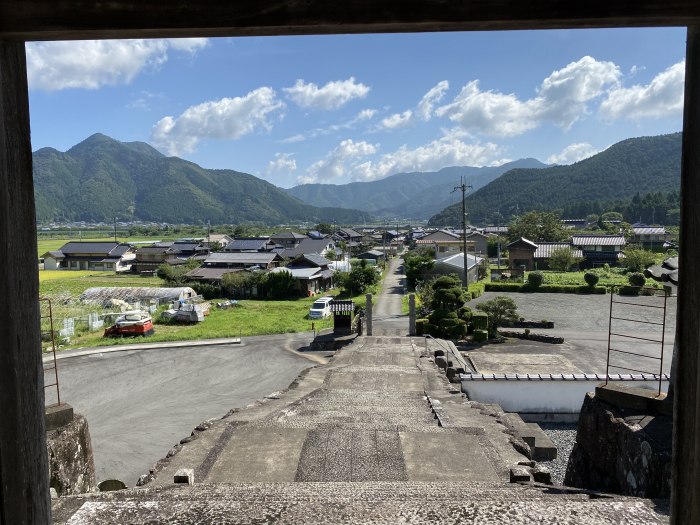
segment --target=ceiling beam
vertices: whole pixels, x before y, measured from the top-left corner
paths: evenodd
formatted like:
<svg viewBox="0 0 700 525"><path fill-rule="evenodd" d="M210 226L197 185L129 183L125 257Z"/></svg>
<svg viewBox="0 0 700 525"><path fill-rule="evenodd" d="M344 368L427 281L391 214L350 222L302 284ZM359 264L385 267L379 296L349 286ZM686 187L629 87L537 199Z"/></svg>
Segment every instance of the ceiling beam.
<svg viewBox="0 0 700 525"><path fill-rule="evenodd" d="M696 0L345 0L338 2L331 0L1 0L0 5L0 40L71 40L82 39L273 35L490 30L542 29L641 26L682 26L700 24L700 3Z"/></svg>

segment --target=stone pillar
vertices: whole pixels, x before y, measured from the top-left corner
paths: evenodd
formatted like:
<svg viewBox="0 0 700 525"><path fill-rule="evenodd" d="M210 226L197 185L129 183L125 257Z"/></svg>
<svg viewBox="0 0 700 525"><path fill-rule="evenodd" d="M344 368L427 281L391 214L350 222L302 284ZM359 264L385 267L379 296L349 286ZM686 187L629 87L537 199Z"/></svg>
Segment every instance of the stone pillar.
<svg viewBox="0 0 700 525"><path fill-rule="evenodd" d="M698 354L700 347L700 274L697 270L697 248L700 236L700 150L697 146L700 142L700 26L689 26L687 36L684 113L682 147L681 176L681 211L678 300L676 334L677 351L675 367L673 441L673 471L671 505L671 524L676 525L700 523L700 362Z"/></svg>
<svg viewBox="0 0 700 525"><path fill-rule="evenodd" d="M416 311L415 294L409 294L409 336L416 336Z"/></svg>
<svg viewBox="0 0 700 525"><path fill-rule="evenodd" d="M44 408L43 369L41 359L40 326L38 297L39 293L35 213L25 48L24 42L4 42L0 44L0 256L3 270L0 274L0 287L4 299L0 304L0 411L3 420L0 426L0 525L43 525L51 523Z"/></svg>
<svg viewBox="0 0 700 525"><path fill-rule="evenodd" d="M369 336L373 335L372 308L372 294L366 294L366 307L365 311L366 325L366 335Z"/></svg>

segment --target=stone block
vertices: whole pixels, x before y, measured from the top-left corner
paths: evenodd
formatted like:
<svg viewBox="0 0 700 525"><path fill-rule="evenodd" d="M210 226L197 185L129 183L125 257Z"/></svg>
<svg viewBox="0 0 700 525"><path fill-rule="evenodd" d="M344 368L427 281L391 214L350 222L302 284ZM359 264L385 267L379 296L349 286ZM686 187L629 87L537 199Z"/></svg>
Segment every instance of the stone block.
<svg viewBox="0 0 700 525"><path fill-rule="evenodd" d="M595 395L599 400L604 401L620 408L628 408L638 410L647 410L651 408L657 400L665 398L665 394L658 395L658 391L620 385L610 383L607 385L596 386Z"/></svg>
<svg viewBox="0 0 700 525"><path fill-rule="evenodd" d="M446 369L447 368L447 364L446 359L442 356L437 356L439 357L435 357L435 363L438 367L442 369Z"/></svg>
<svg viewBox="0 0 700 525"><path fill-rule="evenodd" d="M80 494L94 491L96 487L95 471L92 447L88 425L86 419L79 414L75 414L70 423L47 433L47 448L49 463L49 485L56 490L59 496Z"/></svg>
<svg viewBox="0 0 700 525"><path fill-rule="evenodd" d="M532 481L530 471L527 467L519 466L510 469L510 483L524 482L528 482Z"/></svg>
<svg viewBox="0 0 700 525"><path fill-rule="evenodd" d="M67 425L73 421L74 415L73 407L65 402L60 405L56 405L56 404L46 407L45 412L45 416L46 432L51 431Z"/></svg>
<svg viewBox="0 0 700 525"><path fill-rule="evenodd" d="M547 484L552 484L551 473L550 469L540 465L538 465L533 468L532 473L535 482Z"/></svg>
<svg viewBox="0 0 700 525"><path fill-rule="evenodd" d="M177 484L183 484L194 485L194 469L188 468L182 468L177 470L174 476L173 482Z"/></svg>

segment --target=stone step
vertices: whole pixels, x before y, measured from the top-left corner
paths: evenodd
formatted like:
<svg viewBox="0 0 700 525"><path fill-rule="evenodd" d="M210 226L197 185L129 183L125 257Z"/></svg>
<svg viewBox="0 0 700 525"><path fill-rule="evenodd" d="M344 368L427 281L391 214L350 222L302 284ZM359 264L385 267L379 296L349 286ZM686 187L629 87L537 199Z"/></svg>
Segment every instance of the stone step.
<svg viewBox="0 0 700 525"><path fill-rule="evenodd" d="M538 461L548 461L556 459L557 455L557 448L551 440L537 423L527 423L516 413L507 413L502 416L502 420L508 427L512 429L515 436L520 438L530 447L532 455L531 459Z"/></svg>
<svg viewBox="0 0 700 525"><path fill-rule="evenodd" d="M617 496L605 497L583 491L571 491L533 485L507 485L488 483L437 483L407 482L323 483L299 482L295 483L223 484L216 485L172 486L155 489L130 490L60 498L53 503L54 523L58 525L173 524L220 524L225 525L259 523L320 525L331 523L395 524L452 523L527 524L554 523L565 525L586 523L605 524L641 523L648 524L668 523L668 517L657 513L652 501Z"/></svg>

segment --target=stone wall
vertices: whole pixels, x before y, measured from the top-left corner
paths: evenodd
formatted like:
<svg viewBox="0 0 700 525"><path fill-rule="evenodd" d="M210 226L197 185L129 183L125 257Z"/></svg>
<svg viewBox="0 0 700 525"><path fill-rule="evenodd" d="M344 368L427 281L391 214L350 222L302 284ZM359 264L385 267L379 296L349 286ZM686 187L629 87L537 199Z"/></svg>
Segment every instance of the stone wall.
<svg viewBox="0 0 700 525"><path fill-rule="evenodd" d="M564 481L565 485L647 498L670 498L672 421L670 417L630 408L621 408L601 400L592 393L587 393L581 410L575 444L570 456Z"/></svg>
<svg viewBox="0 0 700 525"><path fill-rule="evenodd" d="M75 414L71 422L57 429L47 433L47 446L49 465L49 479L50 487L55 489L59 496L70 495L97 491L93 453L87 420L79 414Z"/></svg>

